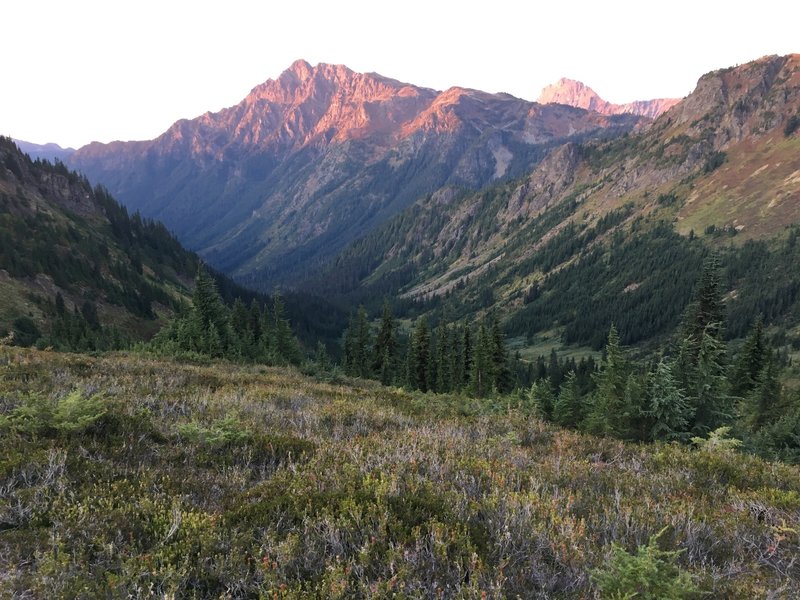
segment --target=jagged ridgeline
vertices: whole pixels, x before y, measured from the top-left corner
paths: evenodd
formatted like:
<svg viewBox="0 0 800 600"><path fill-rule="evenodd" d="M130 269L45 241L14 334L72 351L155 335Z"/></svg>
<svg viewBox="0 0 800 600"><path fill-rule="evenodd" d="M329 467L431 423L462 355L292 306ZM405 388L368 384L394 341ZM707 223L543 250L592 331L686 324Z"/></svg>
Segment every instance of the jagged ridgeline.
<svg viewBox="0 0 800 600"><path fill-rule="evenodd" d="M187 251L161 223L130 213L102 187L92 187L86 177L70 171L63 163L29 159L9 138L0 138L0 332L4 338L12 334L15 344L47 346L78 351L120 348L134 340L149 339L176 313L188 309L200 260L194 253ZM237 296L247 303L272 304L272 299L249 292L218 273L213 274L221 296L230 305ZM292 298L286 314L300 324L300 331L326 330L324 324L317 327L298 314L315 314L304 309L317 301L300 302ZM331 310L322 312L335 322L337 313Z"/></svg>

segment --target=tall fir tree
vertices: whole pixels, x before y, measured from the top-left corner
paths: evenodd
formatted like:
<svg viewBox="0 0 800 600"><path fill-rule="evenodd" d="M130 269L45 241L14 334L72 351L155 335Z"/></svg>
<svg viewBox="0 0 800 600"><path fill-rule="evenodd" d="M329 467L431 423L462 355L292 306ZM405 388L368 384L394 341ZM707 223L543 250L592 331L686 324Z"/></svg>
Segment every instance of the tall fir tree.
<svg viewBox="0 0 800 600"><path fill-rule="evenodd" d="M697 436L703 436L716 429L729 423L733 416L733 406L732 399L728 392L728 387L726 375L726 352L724 344L717 337L719 333L718 329L711 324L703 335L698 353L697 364L693 385L693 389L688 398L694 412L694 421L692 429L692 433Z"/></svg>
<svg viewBox="0 0 800 600"><path fill-rule="evenodd" d="M413 389L418 389L424 392L431 390L430 373L431 349L431 338L430 329L426 317L420 317L417 321L410 340L410 347L408 355L407 376L408 385Z"/></svg>
<svg viewBox="0 0 800 600"><path fill-rule="evenodd" d="M598 434L619 437L626 431L627 425L625 421L625 390L628 377L626 359L620 345L620 339L616 328L613 324L609 331L605 352L605 361L601 370L596 376L596 388L591 411L587 419L587 424L591 432Z"/></svg>
<svg viewBox="0 0 800 600"><path fill-rule="evenodd" d="M396 331L397 327L388 300L384 300L382 315L381 320L375 340L374 344L373 353L374 362L373 366L374 372L378 374L382 383L388 385L394 382L396 373L397 347Z"/></svg>
<svg viewBox="0 0 800 600"><path fill-rule="evenodd" d="M693 410L676 381L669 363L661 360L654 371L648 376L647 403L643 414L649 419L649 427L648 436L650 440L676 441L686 442L689 438L689 426L693 416Z"/></svg>
<svg viewBox="0 0 800 600"><path fill-rule="evenodd" d="M273 359L276 362L285 362L297 365L302 361L302 352L298 343L291 330L290 324L284 313L285 309L283 300L280 295L275 295L273 299L272 314L272 335L274 340L272 345Z"/></svg>
<svg viewBox="0 0 800 600"><path fill-rule="evenodd" d="M702 273L695 294L695 299L687 311L684 323L684 336L690 339L690 350L692 362L696 363L697 357L703 337L707 333L721 340L725 323L725 308L722 298L720 279L720 262L717 253L712 253L704 262Z"/></svg>
<svg viewBox="0 0 800 600"><path fill-rule="evenodd" d="M226 351L230 343L230 332L227 312L218 293L216 283L210 276L205 269L201 267L197 274L192 302L192 309L190 317L190 335L193 339L193 344L198 352L215 356L220 355Z"/></svg>
<svg viewBox="0 0 800 600"><path fill-rule="evenodd" d="M765 363L756 379L755 384L742 404L740 411L745 426L753 432L768 424L776 422L786 412L783 400L783 391L779 376L780 369L774 356L771 352L766 355Z"/></svg>
<svg viewBox="0 0 800 600"><path fill-rule="evenodd" d="M552 420L559 425L566 427L575 427L582 421L582 416L583 400L580 391L577 375L575 371L571 371L566 376L562 383L558 397L554 401L552 412Z"/></svg>
<svg viewBox="0 0 800 600"><path fill-rule="evenodd" d="M509 363L508 352L505 345L505 337L502 331L499 321L496 316L493 316L490 323L491 346L493 369L493 384L499 392L505 393L510 392L513 387L513 378Z"/></svg>
<svg viewBox="0 0 800 600"><path fill-rule="evenodd" d="M370 328L366 310L362 305L358 310L355 317L351 321L345 335L345 372L349 375L356 377L370 377L372 373L372 365L371 354L372 346Z"/></svg>
<svg viewBox="0 0 800 600"><path fill-rule="evenodd" d="M491 335L486 327L485 322L481 322L478 328L471 364L470 379L469 389L472 394L479 397L483 397L487 395L492 391L494 386L493 343Z"/></svg>
<svg viewBox="0 0 800 600"><path fill-rule="evenodd" d="M464 324L461 334L461 341L459 347L459 352L458 367L456 375L456 389L463 390L469 385L472 368L473 356L473 342L471 329L469 324Z"/></svg>
<svg viewBox="0 0 800 600"><path fill-rule="evenodd" d="M756 387L758 379L768 358L768 350L764 336L763 319L759 317L743 345L731 374L731 395L744 398Z"/></svg>

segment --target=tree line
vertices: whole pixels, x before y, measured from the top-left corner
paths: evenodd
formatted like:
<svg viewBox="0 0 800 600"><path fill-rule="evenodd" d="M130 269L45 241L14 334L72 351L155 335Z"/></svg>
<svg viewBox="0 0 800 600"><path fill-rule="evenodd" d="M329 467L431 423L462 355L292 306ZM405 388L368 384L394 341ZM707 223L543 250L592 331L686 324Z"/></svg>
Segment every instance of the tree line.
<svg viewBox="0 0 800 600"><path fill-rule="evenodd" d="M481 398L493 392L508 393L515 387L516 382L499 320L493 316L475 323L443 323L432 329L426 316L418 317L409 335L403 337L388 302L384 302L382 315L376 330L372 331L365 308L361 307L351 321L344 335L343 367L346 375L379 379L384 385L396 385L425 392L464 392Z"/></svg>
<svg viewBox="0 0 800 600"><path fill-rule="evenodd" d="M274 296L271 306L262 305L254 297L248 307L237 297L230 308L221 300L216 281L201 267L197 274L191 306L183 308L176 317L163 327L147 347L159 353L178 355L196 355L277 365L284 364L300 364L304 357L301 347L294 335L285 314L284 302L280 296Z"/></svg>
<svg viewBox="0 0 800 600"><path fill-rule="evenodd" d="M519 397L519 406L527 412L563 426L577 428L594 434L636 441L671 441L684 443L728 431L744 441L747 448L768 457L793 462L800 462L800 396L784 388L780 382L781 360L777 353L769 347L761 318L756 321L735 357L724 342L726 317L721 291L719 261L715 254L705 261L695 299L687 311L677 338L656 356L644 361L632 360L622 345L615 325L609 329L601 367L592 375L591 390L581 389L577 371L570 371L557 386L551 377L540 378Z"/></svg>

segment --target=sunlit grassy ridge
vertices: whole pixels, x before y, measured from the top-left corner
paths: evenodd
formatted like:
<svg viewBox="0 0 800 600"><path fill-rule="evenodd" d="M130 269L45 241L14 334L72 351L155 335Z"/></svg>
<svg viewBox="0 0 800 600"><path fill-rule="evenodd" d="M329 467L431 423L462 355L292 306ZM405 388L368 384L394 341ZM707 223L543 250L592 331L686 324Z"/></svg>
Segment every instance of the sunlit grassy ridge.
<svg viewBox="0 0 800 600"><path fill-rule="evenodd" d="M663 445L639 446L562 431L518 414L510 403L408 393L359 381L322 382L290 370L215 363L190 365L128 354L98 358L5 348L0 352L0 596L45 598L98 597L453 597L594 598L598 593L590 573L608 563L614 542L632 551L667 526L659 541L666 550L683 549L677 561L711 597L792 597L800 585L800 469L741 455L728 455Z"/></svg>

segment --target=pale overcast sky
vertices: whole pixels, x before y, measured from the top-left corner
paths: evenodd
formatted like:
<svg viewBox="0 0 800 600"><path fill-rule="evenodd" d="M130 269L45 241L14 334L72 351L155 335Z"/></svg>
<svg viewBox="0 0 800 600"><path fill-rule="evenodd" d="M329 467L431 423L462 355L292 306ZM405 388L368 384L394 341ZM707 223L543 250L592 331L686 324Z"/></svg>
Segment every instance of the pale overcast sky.
<svg viewBox="0 0 800 600"><path fill-rule="evenodd" d="M535 100L542 87L563 76L581 80L611 102L687 95L701 74L771 54L800 53L800 1L762 0L756 2L684 0L654 2L634 1L468 1L406 0L394 2L343 0L244 1L122 0L9 0L2 7L4 57L0 88L0 134L38 143L51 142L76 147L92 141L147 139L157 136L179 118L190 118L237 103L257 84L276 77L296 59L344 64L361 73L372 71L413 84L440 89L458 85Z"/></svg>

